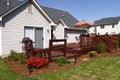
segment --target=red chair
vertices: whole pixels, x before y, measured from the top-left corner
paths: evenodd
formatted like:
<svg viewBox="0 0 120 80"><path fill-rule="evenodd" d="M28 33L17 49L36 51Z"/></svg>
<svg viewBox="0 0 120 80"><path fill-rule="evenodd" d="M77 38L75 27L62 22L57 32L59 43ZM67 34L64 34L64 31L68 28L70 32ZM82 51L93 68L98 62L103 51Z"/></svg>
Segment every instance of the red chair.
<svg viewBox="0 0 120 80"><path fill-rule="evenodd" d="M25 47L25 54L27 59L31 57L34 57L38 55L42 55L42 56L46 57L46 51L47 53L46 49L38 48L33 47L33 43L32 40L26 40L24 41ZM42 54L43 52L44 54L45 55Z"/></svg>

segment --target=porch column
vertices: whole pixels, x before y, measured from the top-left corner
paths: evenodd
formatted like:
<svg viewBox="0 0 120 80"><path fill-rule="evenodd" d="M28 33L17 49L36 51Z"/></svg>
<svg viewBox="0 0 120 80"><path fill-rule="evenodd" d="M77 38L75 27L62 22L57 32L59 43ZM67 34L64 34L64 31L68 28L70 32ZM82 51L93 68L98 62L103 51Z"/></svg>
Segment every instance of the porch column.
<svg viewBox="0 0 120 80"><path fill-rule="evenodd" d="M55 27L51 25L51 41L53 38L53 27Z"/></svg>

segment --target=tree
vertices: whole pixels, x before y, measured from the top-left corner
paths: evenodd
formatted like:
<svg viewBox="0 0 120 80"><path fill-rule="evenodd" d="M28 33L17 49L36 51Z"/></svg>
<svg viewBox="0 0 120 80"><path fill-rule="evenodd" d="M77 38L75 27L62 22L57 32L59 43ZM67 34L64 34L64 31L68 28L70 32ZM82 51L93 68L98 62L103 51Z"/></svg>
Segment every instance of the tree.
<svg viewBox="0 0 120 80"><path fill-rule="evenodd" d="M118 46L120 49L120 32L118 35Z"/></svg>

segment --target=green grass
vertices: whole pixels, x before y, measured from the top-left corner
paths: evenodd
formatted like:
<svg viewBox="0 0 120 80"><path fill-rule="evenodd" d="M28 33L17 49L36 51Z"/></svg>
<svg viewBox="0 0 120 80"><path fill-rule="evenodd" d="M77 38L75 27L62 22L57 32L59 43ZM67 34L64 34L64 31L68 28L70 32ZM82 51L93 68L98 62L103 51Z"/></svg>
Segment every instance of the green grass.
<svg viewBox="0 0 120 80"><path fill-rule="evenodd" d="M2 59L0 59L0 80L16 80L20 78L20 76L18 76L15 72L11 71L13 70L9 68L11 67L9 67L4 63Z"/></svg>
<svg viewBox="0 0 120 80"><path fill-rule="evenodd" d="M0 79L3 80L119 80L120 78L120 57L108 57L104 58L101 58L92 60L92 61L81 64L74 68L72 68L68 70L58 72L50 74L47 74L43 76L38 76L24 77L26 78L21 77L15 73L1 60L0 61Z"/></svg>

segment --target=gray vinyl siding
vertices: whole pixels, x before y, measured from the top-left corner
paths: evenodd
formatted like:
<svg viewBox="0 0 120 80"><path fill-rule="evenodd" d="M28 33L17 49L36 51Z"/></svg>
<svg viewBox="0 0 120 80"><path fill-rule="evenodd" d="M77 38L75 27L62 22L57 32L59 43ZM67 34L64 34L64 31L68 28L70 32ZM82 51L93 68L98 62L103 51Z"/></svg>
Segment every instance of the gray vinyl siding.
<svg viewBox="0 0 120 80"><path fill-rule="evenodd" d="M3 39L2 37L3 45L3 54L7 54L10 53L10 50L14 50L18 52L21 52L22 51L21 47L22 49L22 44L19 42L23 39L24 35L24 26L30 26L39 27L43 27L43 33L44 33L43 35L44 39L43 43L44 47L47 47L49 39L50 39L50 33L47 32L47 28L48 29L51 30L49 29L50 27L50 26L48 22L38 10L32 5L32 13L29 13L28 11L27 4L24 4L24 5L14 11L5 17L4 18L3 23L4 21L4 26L2 30L2 35ZM48 36L45 36L46 35Z"/></svg>

